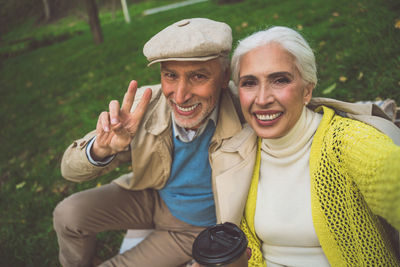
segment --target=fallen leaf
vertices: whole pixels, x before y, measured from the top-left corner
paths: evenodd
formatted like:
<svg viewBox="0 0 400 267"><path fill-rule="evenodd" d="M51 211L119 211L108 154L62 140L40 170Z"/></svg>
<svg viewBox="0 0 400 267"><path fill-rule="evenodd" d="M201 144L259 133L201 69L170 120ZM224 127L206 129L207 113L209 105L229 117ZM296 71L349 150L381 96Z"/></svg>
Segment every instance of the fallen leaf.
<svg viewBox="0 0 400 267"><path fill-rule="evenodd" d="M102 185L99 181L96 186L96 187L100 187Z"/></svg>
<svg viewBox="0 0 400 267"><path fill-rule="evenodd" d="M338 12L334 12L333 11L332 16L337 17L340 15Z"/></svg>
<svg viewBox="0 0 400 267"><path fill-rule="evenodd" d="M395 24L395 28L400 29L400 19L398 19Z"/></svg>
<svg viewBox="0 0 400 267"><path fill-rule="evenodd" d="M297 29L299 30L303 30L303 26L299 24L298 26L297 24Z"/></svg>
<svg viewBox="0 0 400 267"><path fill-rule="evenodd" d="M327 43L325 41L321 41L319 44L320 47L321 45L321 47L325 45Z"/></svg>
<svg viewBox="0 0 400 267"><path fill-rule="evenodd" d="M64 183L60 183L62 184L57 184L53 186L52 191L53 193L60 194L66 192L68 189L68 184Z"/></svg>
<svg viewBox="0 0 400 267"><path fill-rule="evenodd" d="M339 81L344 83L345 82L347 81L347 77L343 76L340 76L339 79Z"/></svg>
<svg viewBox="0 0 400 267"><path fill-rule="evenodd" d="M38 193L42 192L44 188L42 188L44 187L39 185L35 190L36 193Z"/></svg>
<svg viewBox="0 0 400 267"><path fill-rule="evenodd" d="M242 22L241 27L244 28L248 26L248 22Z"/></svg>
<svg viewBox="0 0 400 267"><path fill-rule="evenodd" d="M16 161L16 157L11 158L8 162L10 164L14 164Z"/></svg>
<svg viewBox="0 0 400 267"><path fill-rule="evenodd" d="M16 185L16 189L20 189L24 187L26 184L26 182L24 181Z"/></svg>
<svg viewBox="0 0 400 267"><path fill-rule="evenodd" d="M328 94L332 92L336 87L336 83L334 83L328 87L324 90L321 92L324 94Z"/></svg>
<svg viewBox="0 0 400 267"><path fill-rule="evenodd" d="M359 80L361 80L363 77L363 72L360 72L357 78Z"/></svg>
<svg viewBox="0 0 400 267"><path fill-rule="evenodd" d="M279 17L279 16L276 12L273 16L274 19L278 19Z"/></svg>

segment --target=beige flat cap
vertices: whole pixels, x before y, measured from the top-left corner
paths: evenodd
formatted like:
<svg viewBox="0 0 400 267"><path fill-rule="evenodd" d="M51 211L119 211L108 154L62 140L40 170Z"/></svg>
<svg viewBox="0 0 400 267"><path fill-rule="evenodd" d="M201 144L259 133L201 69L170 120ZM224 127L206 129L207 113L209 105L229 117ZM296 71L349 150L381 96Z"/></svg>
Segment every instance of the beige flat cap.
<svg viewBox="0 0 400 267"><path fill-rule="evenodd" d="M224 55L228 55L232 46L232 32L230 26L225 23L219 22L204 18L191 18L179 21L169 26L158 33L154 36L144 45L143 52L149 62L148 66L156 62L169 61L206 61Z"/></svg>

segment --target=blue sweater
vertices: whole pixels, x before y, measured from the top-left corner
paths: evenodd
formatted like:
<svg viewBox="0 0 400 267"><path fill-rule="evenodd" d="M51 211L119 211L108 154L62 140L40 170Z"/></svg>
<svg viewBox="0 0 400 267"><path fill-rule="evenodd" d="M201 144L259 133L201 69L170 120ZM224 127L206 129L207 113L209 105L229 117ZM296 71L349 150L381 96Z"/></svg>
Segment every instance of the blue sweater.
<svg viewBox="0 0 400 267"><path fill-rule="evenodd" d="M208 125L203 133L192 141L187 143L182 142L175 137L173 139L174 146L172 163L170 176L166 186L159 191L161 197L164 201L173 215L177 218L192 225L199 226L209 226L216 223L215 206L212 189L211 180L211 167L209 161L208 149L215 130L215 126L213 122L209 121Z"/></svg>

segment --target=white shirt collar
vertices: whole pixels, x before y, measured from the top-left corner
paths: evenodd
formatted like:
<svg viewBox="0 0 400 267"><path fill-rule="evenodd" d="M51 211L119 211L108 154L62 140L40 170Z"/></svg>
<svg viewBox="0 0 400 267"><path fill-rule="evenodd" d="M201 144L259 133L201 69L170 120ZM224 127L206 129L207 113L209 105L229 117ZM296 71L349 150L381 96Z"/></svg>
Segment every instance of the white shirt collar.
<svg viewBox="0 0 400 267"><path fill-rule="evenodd" d="M215 125L217 124L219 107L217 104L216 106L209 116L200 127L196 130L189 130L191 129L186 130L186 129L176 124L173 111L171 113L173 130L174 134L174 136L183 142L190 142L194 140L195 138L203 133L210 119Z"/></svg>

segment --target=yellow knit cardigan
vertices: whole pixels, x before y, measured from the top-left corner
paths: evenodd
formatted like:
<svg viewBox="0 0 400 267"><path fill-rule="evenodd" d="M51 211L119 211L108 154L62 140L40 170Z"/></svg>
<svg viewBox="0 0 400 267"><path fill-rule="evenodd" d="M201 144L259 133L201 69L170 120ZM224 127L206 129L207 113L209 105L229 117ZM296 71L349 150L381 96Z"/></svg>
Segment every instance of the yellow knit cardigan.
<svg viewBox="0 0 400 267"><path fill-rule="evenodd" d="M334 111L326 107L322 107L324 115L314 136L310 154L311 199L313 223L322 248L331 266L400 266L399 261L395 255L387 233L376 215L386 219L395 228L400 230L400 147L395 145L388 137L370 126L360 122L335 115ZM241 224L242 230L246 233L252 253L248 266L266 266L261 253L261 242L256 235L254 227L254 220L260 164L260 146L261 140L259 137L256 163L243 218Z"/></svg>

